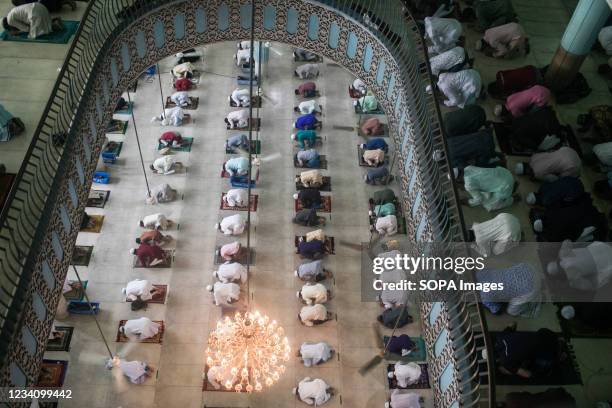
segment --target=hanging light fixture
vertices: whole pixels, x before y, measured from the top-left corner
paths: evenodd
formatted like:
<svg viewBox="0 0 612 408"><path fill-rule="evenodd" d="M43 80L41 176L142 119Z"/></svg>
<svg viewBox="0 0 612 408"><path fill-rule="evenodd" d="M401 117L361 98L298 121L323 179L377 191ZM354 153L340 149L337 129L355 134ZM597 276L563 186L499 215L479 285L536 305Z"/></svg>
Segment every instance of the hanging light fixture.
<svg viewBox="0 0 612 408"><path fill-rule="evenodd" d="M208 340L207 357L207 367L218 367L216 380L228 390L239 392L262 391L264 383L268 387L276 383L285 370L283 363L290 359L290 348L288 340L284 335L284 329L278 325L275 320L270 321L269 317L256 312L247 312L243 315L238 312L232 320L229 316L217 322L216 330L210 333Z"/></svg>

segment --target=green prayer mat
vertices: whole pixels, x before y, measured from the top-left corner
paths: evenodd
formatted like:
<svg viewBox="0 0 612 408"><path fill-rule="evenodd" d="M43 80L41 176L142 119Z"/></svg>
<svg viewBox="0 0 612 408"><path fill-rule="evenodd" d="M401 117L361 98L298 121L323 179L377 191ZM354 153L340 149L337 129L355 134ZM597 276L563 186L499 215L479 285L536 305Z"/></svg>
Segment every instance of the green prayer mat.
<svg viewBox="0 0 612 408"><path fill-rule="evenodd" d="M390 353L388 352L386 356L387 359L392 361L413 362L417 362L426 361L426 351L424 339L420 337L410 337L411 340L416 344L416 348L409 354L405 356L400 355L402 354ZM390 336L384 336L383 339L384 345L390 340Z"/></svg>
<svg viewBox="0 0 612 408"><path fill-rule="evenodd" d="M133 102L128 102L127 107L126 107L123 109L119 110L115 110L114 114L131 114L133 109Z"/></svg>
<svg viewBox="0 0 612 408"><path fill-rule="evenodd" d="M173 151L190 152L193 144L193 138L187 137L183 137L183 140L188 142L190 142L180 147L171 147L172 152ZM158 142L158 151L166 147L162 145L162 144Z"/></svg>
<svg viewBox="0 0 612 408"><path fill-rule="evenodd" d="M31 42L42 43L67 44L70 39L76 32L80 23L79 21L67 21L63 21L64 27L62 31L53 32L45 35L40 36L34 39L28 38L28 33L20 33L16 35L12 35L5 31L0 34L0 40L5 41Z"/></svg>

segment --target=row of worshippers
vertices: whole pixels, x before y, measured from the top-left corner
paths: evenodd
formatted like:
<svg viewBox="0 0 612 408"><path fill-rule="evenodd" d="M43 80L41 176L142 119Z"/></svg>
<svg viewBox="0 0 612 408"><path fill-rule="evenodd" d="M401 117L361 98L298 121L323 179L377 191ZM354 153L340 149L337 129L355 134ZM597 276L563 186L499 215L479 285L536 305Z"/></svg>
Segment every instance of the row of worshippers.
<svg viewBox="0 0 612 408"><path fill-rule="evenodd" d="M64 6L69 6L73 11L76 10L76 2L72 0L12 0L14 6L2 20L2 26L5 32L11 35L27 34L27 38L34 39L55 32L59 32L65 29L64 25L60 17L51 17L51 13L56 13L60 12Z"/></svg>

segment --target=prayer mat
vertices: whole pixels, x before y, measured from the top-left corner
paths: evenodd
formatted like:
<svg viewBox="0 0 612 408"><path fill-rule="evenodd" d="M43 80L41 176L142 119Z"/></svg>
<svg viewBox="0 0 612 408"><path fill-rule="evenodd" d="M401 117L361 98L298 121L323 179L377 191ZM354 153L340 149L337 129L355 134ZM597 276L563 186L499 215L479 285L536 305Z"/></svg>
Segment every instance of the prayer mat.
<svg viewBox="0 0 612 408"><path fill-rule="evenodd" d="M516 375L505 375L499 372L495 376L496 385L550 385L552 384L560 386L565 385L572 385L577 384L582 385L583 383L573 348L568 342L565 342L562 351L566 356L565 360L560 362L551 370L549 375L543 376L533 376L530 378L523 378ZM495 336L500 333L491 331L490 334L492 344L495 344ZM536 332L530 332L534 337L534 342L537 335ZM556 334L558 338L563 338L563 334ZM481 371L485 366L480 366Z"/></svg>
<svg viewBox="0 0 612 408"><path fill-rule="evenodd" d="M320 191L329 192L331 191L331 177L329 176L323 176L322 178L323 184L319 187L318 188L312 187L304 187L301 181L296 181L296 190L300 191L301 190L308 188L314 188ZM300 174L296 175L296 179L300 178L299 177L299 175Z"/></svg>
<svg viewBox="0 0 612 408"><path fill-rule="evenodd" d="M77 32L80 23L79 21L61 20L64 25L64 30L54 32L40 36L34 39L28 38L28 33L20 33L16 35L12 35L5 31L0 34L0 40L5 41L30 42L41 43L67 44L72 36Z"/></svg>
<svg viewBox="0 0 612 408"><path fill-rule="evenodd" d="M582 322L577 318L575 318L568 320L561 316L561 309L565 304L556 304L557 308L557 316L563 333L566 337L573 338L598 338L602 339L604 338L608 339L612 338L612 327L606 328L594 328Z"/></svg>
<svg viewBox="0 0 612 408"><path fill-rule="evenodd" d="M103 154L110 154L116 156L114 157L119 157L122 150L123 142L109 142L102 153Z"/></svg>
<svg viewBox="0 0 612 408"><path fill-rule="evenodd" d="M385 115L384 111L380 107L375 110L364 112L362 109L361 105L359 103L356 105L354 105L354 108L355 114L361 115L365 114L370 115Z"/></svg>
<svg viewBox="0 0 612 408"><path fill-rule="evenodd" d="M183 144L181 147L171 147L171 151L189 152L191 151L193 143L193 137L183 137L183 140L188 143ZM158 142L158 145L157 149L158 151L163 149L166 147L162 143Z"/></svg>
<svg viewBox="0 0 612 408"><path fill-rule="evenodd" d="M188 106L183 106L182 109L187 110L195 110L198 108L199 104L199 97L191 97L191 102ZM171 99L169 95L166 100L165 107L166 108L172 108L176 107L176 105Z"/></svg>
<svg viewBox="0 0 612 408"><path fill-rule="evenodd" d="M261 154L261 140L251 140L251 153L254 154ZM225 150L226 154L235 154L242 149L235 149L226 147Z"/></svg>
<svg viewBox="0 0 612 408"><path fill-rule="evenodd" d="M104 208L106 203L108 200L110 194L110 190L91 190L88 197L86 206L96 208Z"/></svg>
<svg viewBox="0 0 612 408"><path fill-rule="evenodd" d="M132 114L134 103L132 102L128 102L127 106L124 108L119 110L115 110L114 113L115 114Z"/></svg>
<svg viewBox="0 0 612 408"><path fill-rule="evenodd" d="M224 198L226 195L226 193L222 193L221 196L220 209L222 210L245 211L249 210L247 206L240 206L232 207L228 205ZM253 195L253 193L250 197L250 211L252 212L256 212L257 210L258 199L258 195Z"/></svg>
<svg viewBox="0 0 612 408"><path fill-rule="evenodd" d="M389 156L386 152L385 154L384 161L377 166L372 166L366 163L364 159L363 160L364 149L359 145L357 145L357 154L359 165L359 166L364 167L370 167L374 168L375 167L379 167L383 165L387 165L389 162L388 158Z"/></svg>
<svg viewBox="0 0 612 408"><path fill-rule="evenodd" d="M255 131L259 131L260 130L261 122L261 118L251 118L251 119L246 127L238 128L239 127L230 128L230 125L226 123L226 128L227 130L246 131L251 130Z"/></svg>
<svg viewBox="0 0 612 408"><path fill-rule="evenodd" d="M89 218L88 226L85 228L81 228L80 231L81 232L100 233L103 223L105 216L103 215L90 215Z"/></svg>
<svg viewBox="0 0 612 408"><path fill-rule="evenodd" d="M327 163L326 156L324 155L320 155L319 158L320 163L318 167L314 167L300 166L297 159L297 155L298 154L294 155L294 167L297 168L310 169L308 168L321 169L327 169Z"/></svg>
<svg viewBox="0 0 612 408"><path fill-rule="evenodd" d="M7 173L0 175L0 211L4 206L14 182L16 175L11 173Z"/></svg>
<svg viewBox="0 0 612 408"><path fill-rule="evenodd" d="M319 90L315 90L315 92L314 96L308 96L296 95L297 98L304 100L319 97L321 96L321 94Z"/></svg>
<svg viewBox="0 0 612 408"><path fill-rule="evenodd" d="M324 244L326 251L327 254L331 255L335 254L335 241L334 237L328 236L327 237L326 235ZM294 245L296 249L296 254L297 252L299 240L301 238L306 239L306 235L300 236L295 235L294 240Z"/></svg>
<svg viewBox="0 0 612 408"><path fill-rule="evenodd" d="M227 261L220 255L220 250L221 246L217 246L215 250L215 254L214 263L216 265L221 265ZM247 254L245 250L242 255L233 259L232 262L237 262L246 266L247 262ZM255 250L252 248L250 248L249 265L255 265L256 255Z"/></svg>
<svg viewBox="0 0 612 408"><path fill-rule="evenodd" d="M154 323L160 324L159 332L154 336L150 338L144 340L134 341L140 343L148 343L161 344L163 340L163 336L165 328L164 325L164 321L158 320L153 320ZM131 342L131 340L126 336L119 331L120 328L126 324L127 320L120 320L116 336L116 342L123 343Z"/></svg>
<svg viewBox="0 0 612 408"><path fill-rule="evenodd" d="M262 100L261 96L255 95L257 96L252 96L251 101L251 106L254 108L261 108L262 104ZM229 106L232 107L238 107L238 105L232 100L230 95L229 100Z"/></svg>
<svg viewBox="0 0 612 408"><path fill-rule="evenodd" d="M361 128L361 127L365 121L362 121L359 126L358 125L357 132L358 136L365 137L389 137L389 129L387 124L382 124L383 128L383 133L378 135L368 135L364 134Z"/></svg>
<svg viewBox="0 0 612 408"><path fill-rule="evenodd" d="M322 201L322 206L317 208L318 213L319 212L326 213L331 213L332 209L332 207L331 196L323 196L321 197ZM294 208L296 213L304 208L302 206L300 200L294 200L295 204L294 203Z"/></svg>
<svg viewBox="0 0 612 408"><path fill-rule="evenodd" d="M107 126L106 131L106 133L111 134L125 134L128 126L128 121L124 121L116 119L112 119Z"/></svg>
<svg viewBox="0 0 612 408"><path fill-rule="evenodd" d="M66 326L56 326L54 331L58 332L60 336L52 339L48 339L45 351L69 351L70 345L71 340L74 328Z"/></svg>
<svg viewBox="0 0 612 408"><path fill-rule="evenodd" d="M425 389L430 388L429 378L428 373L428 364L424 363L420 363L419 365L421 369L421 375L415 384L409 385L406 387L398 387L397 381L395 377L391 378L388 378L388 373L394 371L394 364L388 364L386 374L388 384L390 389Z"/></svg>
<svg viewBox="0 0 612 408"><path fill-rule="evenodd" d="M172 267L173 254L173 250L164 250L165 256L165 260L161 263L154 266L149 266L150 269L168 268ZM143 266L138 257L134 255L133 268L148 268L144 266Z"/></svg>
<svg viewBox="0 0 612 408"><path fill-rule="evenodd" d="M58 360L50 360L44 359L42 363L41 368L37 382L35 387L43 388L62 387L64 382L65 377L68 366L68 361Z"/></svg>
<svg viewBox="0 0 612 408"><path fill-rule="evenodd" d="M84 294L88 284L88 280L82 281L83 285L77 280L68 280L68 284L71 288L71 290L63 294L64 298L68 301L82 301L84 298Z"/></svg>
<svg viewBox="0 0 612 408"><path fill-rule="evenodd" d="M167 296L168 286L169 285L159 284L152 284L153 288L158 290L158 293L154 294L152 298L153 299L148 300L147 303L152 304L164 304ZM130 300L126 299L126 302L130 303L133 300Z"/></svg>
<svg viewBox="0 0 612 408"><path fill-rule="evenodd" d="M93 250L94 246L84 246L76 245L74 249L71 264L77 266L88 266L92 255Z"/></svg>
<svg viewBox="0 0 612 408"><path fill-rule="evenodd" d="M411 353L405 356L399 354L387 352L385 358L390 361L417 362L424 361L427 359L425 341L420 337L409 337L414 342L416 346ZM390 339L390 336L383 336L383 341L385 345Z"/></svg>

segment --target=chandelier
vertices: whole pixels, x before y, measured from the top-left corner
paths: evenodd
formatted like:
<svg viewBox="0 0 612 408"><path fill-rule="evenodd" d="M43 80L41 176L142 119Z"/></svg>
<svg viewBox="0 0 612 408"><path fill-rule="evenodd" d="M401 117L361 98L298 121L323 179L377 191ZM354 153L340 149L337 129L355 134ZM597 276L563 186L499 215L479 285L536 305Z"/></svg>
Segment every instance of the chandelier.
<svg viewBox="0 0 612 408"><path fill-rule="evenodd" d="M207 367L220 367L215 379L228 390L252 392L254 390L258 392L262 390L264 384L269 387L278 381L286 367L281 363L290 359L290 348L288 340L284 335L284 329L278 325L275 320L270 321L269 317L256 312L248 312L242 315L238 312L232 320L229 316L217 322L216 330L210 333L208 340L207 355Z"/></svg>

